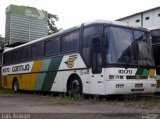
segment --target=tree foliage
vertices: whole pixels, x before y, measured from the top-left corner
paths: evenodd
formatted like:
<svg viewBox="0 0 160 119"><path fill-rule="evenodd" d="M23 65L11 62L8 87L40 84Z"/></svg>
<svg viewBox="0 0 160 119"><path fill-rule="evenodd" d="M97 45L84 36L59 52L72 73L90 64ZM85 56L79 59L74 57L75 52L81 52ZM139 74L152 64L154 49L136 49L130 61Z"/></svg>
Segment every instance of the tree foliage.
<svg viewBox="0 0 160 119"><path fill-rule="evenodd" d="M57 28L55 22L59 20L58 16L56 15L55 15L48 13L48 31L49 29L48 35L53 34L61 30L61 28L59 29Z"/></svg>

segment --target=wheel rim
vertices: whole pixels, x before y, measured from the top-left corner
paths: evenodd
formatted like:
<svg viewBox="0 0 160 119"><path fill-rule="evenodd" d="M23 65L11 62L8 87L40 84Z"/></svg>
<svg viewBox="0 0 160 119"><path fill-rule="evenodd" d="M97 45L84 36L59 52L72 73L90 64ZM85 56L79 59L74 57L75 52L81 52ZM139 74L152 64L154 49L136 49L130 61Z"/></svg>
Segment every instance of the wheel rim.
<svg viewBox="0 0 160 119"><path fill-rule="evenodd" d="M17 92L18 90L18 81L15 81L14 86L14 91Z"/></svg>
<svg viewBox="0 0 160 119"><path fill-rule="evenodd" d="M71 83L71 88L72 96L75 97L79 96L80 94L80 84L78 80L73 80L72 85Z"/></svg>

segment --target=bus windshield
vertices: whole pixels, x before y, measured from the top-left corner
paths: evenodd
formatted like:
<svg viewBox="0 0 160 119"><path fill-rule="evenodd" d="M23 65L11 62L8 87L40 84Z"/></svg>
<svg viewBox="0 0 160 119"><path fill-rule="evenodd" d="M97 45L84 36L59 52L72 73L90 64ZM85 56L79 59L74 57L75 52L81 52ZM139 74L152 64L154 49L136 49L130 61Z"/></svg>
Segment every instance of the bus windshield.
<svg viewBox="0 0 160 119"><path fill-rule="evenodd" d="M122 64L133 65L150 66L154 66L154 62L153 58L152 51L150 43L150 36L148 32L140 31L139 30L126 28L114 26L107 26L105 29L105 40L104 42L105 56L107 64L113 63L116 64Z"/></svg>

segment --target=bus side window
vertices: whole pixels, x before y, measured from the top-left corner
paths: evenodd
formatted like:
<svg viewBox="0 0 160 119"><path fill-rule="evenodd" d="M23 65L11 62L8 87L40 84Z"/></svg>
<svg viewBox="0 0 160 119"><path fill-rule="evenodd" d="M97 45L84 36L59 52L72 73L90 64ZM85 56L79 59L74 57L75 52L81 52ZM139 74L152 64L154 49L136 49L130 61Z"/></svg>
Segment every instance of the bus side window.
<svg viewBox="0 0 160 119"><path fill-rule="evenodd" d="M45 56L51 55L54 54L59 53L60 49L60 40L57 36L57 38L52 38L47 41L45 41L44 46L44 52Z"/></svg>
<svg viewBox="0 0 160 119"><path fill-rule="evenodd" d="M101 73L102 71L102 53L101 40L98 36L97 38L92 39L92 73Z"/></svg>
<svg viewBox="0 0 160 119"><path fill-rule="evenodd" d="M16 50L12 52L11 59L11 63L14 63L12 64L20 62L20 50Z"/></svg>
<svg viewBox="0 0 160 119"><path fill-rule="evenodd" d="M74 51L79 49L79 42L80 38L79 35L79 31L74 31L76 32L73 32L67 35L63 36L62 35L61 44L61 51L63 52Z"/></svg>
<svg viewBox="0 0 160 119"><path fill-rule="evenodd" d="M21 49L21 60L22 62L28 60L32 59L31 58L31 47L29 46L27 46Z"/></svg>
<svg viewBox="0 0 160 119"><path fill-rule="evenodd" d="M62 52L66 52L69 51L69 35L65 35L67 36L63 36L61 40L62 40L61 43L61 50Z"/></svg>
<svg viewBox="0 0 160 119"><path fill-rule="evenodd" d="M74 50L72 51L77 50L79 49L79 38L80 40L79 36L79 32L76 31L76 32L71 33L70 36L70 50Z"/></svg>
<svg viewBox="0 0 160 119"><path fill-rule="evenodd" d="M4 60L3 58L4 65L7 65L11 63L11 53L5 53L4 56Z"/></svg>
<svg viewBox="0 0 160 119"><path fill-rule="evenodd" d="M31 47L32 57L33 59L37 58L41 58L43 56L44 50L44 44L43 43L39 43L37 44L36 44Z"/></svg>

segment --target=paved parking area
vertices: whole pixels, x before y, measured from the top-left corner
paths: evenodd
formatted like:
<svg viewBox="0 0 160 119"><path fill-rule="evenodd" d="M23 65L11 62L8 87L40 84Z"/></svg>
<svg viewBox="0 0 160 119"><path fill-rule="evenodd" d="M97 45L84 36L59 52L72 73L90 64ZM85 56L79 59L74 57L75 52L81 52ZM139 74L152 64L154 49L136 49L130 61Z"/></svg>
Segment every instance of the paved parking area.
<svg viewBox="0 0 160 119"><path fill-rule="evenodd" d="M54 98L51 96L46 96L27 94L0 94L0 114L1 112L0 118L7 119L4 117L8 114L11 118L9 119L13 118L14 114L22 114L22 117L26 117L25 119L27 119L27 114L29 114L28 118L35 118L39 119L50 118L58 118L65 119L69 118L70 119L75 118L73 119L77 118L81 119L81 118L85 119L87 117L94 119L99 118L103 118L107 119L108 118L114 118L112 119L124 117L122 118L124 119L128 119L128 117L132 119L138 118L142 119L141 118L147 114L156 114L153 116L158 116L154 119L158 119L160 116L160 105L157 105L146 108L142 107L130 106L124 106L124 102L117 102L113 104L111 104L103 102L101 103L100 101L93 103L80 102L81 103L70 103L62 104L58 103L58 104L54 102Z"/></svg>

